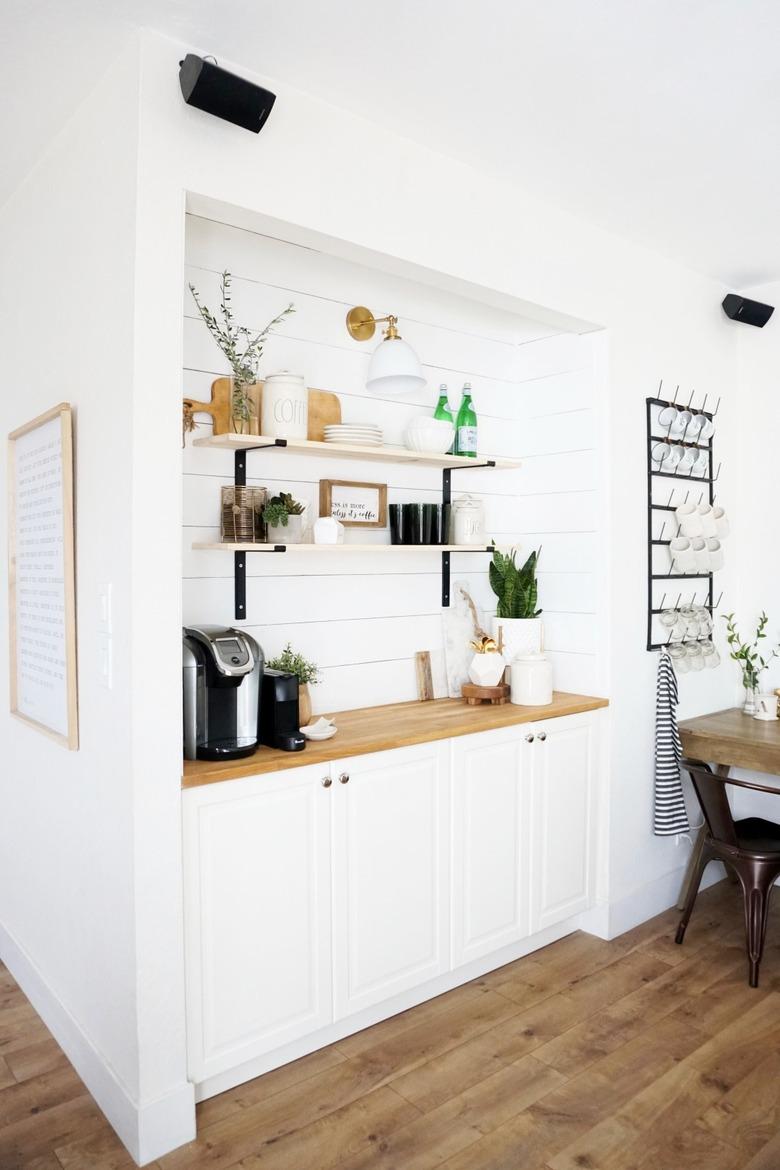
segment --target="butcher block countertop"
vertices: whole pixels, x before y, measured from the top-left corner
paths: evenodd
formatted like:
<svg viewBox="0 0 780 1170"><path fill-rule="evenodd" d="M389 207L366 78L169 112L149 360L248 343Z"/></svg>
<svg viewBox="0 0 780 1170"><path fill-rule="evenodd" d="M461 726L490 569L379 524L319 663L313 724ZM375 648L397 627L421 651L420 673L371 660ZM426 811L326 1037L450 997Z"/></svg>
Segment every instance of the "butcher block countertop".
<svg viewBox="0 0 780 1170"><path fill-rule="evenodd" d="M455 737L599 709L609 705L606 699L559 692L555 692L552 704L540 708L511 705L470 707L463 700L451 699L409 702L340 712L333 716L339 731L330 741L308 742L304 751L285 752L263 746L251 757L234 761L184 761L183 788L189 788L225 780L257 775L427 742Z"/></svg>

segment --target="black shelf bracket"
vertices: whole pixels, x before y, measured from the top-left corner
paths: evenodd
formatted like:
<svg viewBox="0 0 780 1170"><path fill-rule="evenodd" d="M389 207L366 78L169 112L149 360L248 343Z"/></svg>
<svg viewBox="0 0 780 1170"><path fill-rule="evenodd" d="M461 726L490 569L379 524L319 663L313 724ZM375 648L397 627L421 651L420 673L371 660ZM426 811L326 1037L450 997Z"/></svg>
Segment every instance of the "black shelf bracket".
<svg viewBox="0 0 780 1170"><path fill-rule="evenodd" d="M235 551L234 556L234 606L235 620L240 621L246 620L247 614L246 581L246 551ZM276 448L285 448L289 445L286 439L275 439L274 441L245 447L234 452L234 486L246 486L247 472L247 452L258 450L270 451ZM474 460L472 464L456 464L455 466L442 468L442 505L451 505L452 495L452 471L497 467L495 459ZM449 607L451 599L451 552L443 551L441 555L441 595L443 608ZM493 547L480 545L462 551L491 552ZM273 553L284 553L288 551L287 546L278 545L273 548Z"/></svg>
<svg viewBox="0 0 780 1170"><path fill-rule="evenodd" d="M445 507L451 505L452 489L452 471L496 467L496 460L487 459L471 464L459 464L452 468L446 467L442 469L442 503ZM451 552L443 552L441 568L441 588L442 608L450 607L451 597ZM491 549L480 546L474 551L491 551Z"/></svg>

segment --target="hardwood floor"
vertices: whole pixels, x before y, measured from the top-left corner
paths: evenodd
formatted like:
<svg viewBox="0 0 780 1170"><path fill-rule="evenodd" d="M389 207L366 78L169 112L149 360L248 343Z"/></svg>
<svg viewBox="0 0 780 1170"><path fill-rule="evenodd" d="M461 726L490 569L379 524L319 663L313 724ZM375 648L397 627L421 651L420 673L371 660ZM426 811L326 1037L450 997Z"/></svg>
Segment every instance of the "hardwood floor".
<svg viewBox="0 0 780 1170"><path fill-rule="evenodd" d="M678 915L673 909L609 943L578 933L478 980L198 1106L199 1139L154 1163L161 1170L584 1170L780 1170L780 898L772 915L759 990L747 987L741 900L735 887L723 882L701 895L683 947L672 943ZM6 970L0 966L0 1170L121 1170L134 1166L78 1078Z"/></svg>

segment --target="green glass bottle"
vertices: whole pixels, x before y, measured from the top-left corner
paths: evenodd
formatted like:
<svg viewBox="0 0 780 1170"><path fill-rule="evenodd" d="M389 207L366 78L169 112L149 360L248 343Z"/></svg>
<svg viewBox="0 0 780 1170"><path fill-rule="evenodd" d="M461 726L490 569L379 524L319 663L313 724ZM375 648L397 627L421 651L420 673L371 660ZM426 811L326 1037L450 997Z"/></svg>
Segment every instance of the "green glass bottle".
<svg viewBox="0 0 780 1170"><path fill-rule="evenodd" d="M447 384L440 384L439 391L439 399L433 416L435 419L448 422L454 426L454 421L448 398L448 388ZM455 445L455 439L447 453L452 455Z"/></svg>
<svg viewBox="0 0 780 1170"><path fill-rule="evenodd" d="M471 383L465 382L463 388L463 394L456 421L455 455L477 458L477 416L471 400Z"/></svg>

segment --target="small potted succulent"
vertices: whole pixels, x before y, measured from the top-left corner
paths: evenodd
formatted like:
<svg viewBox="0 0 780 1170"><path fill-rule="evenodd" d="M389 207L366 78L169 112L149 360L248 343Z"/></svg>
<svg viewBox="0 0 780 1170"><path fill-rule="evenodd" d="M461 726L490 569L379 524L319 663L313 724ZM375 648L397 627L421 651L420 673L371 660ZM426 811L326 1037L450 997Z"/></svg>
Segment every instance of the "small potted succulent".
<svg viewBox="0 0 780 1170"><path fill-rule="evenodd" d="M543 610L537 608L538 588L536 573L541 549L532 552L520 568L516 564L517 549L503 554L494 544L492 561L489 568L490 585L498 600L496 614L492 621L493 637L501 648L506 662L510 663L518 654L537 653L542 650L542 623L539 617Z"/></svg>
<svg viewBox="0 0 780 1170"><path fill-rule="evenodd" d="M291 493L282 492L280 495L271 497L264 507L262 515L267 528L267 542L273 544L298 544L302 542L304 504L294 499Z"/></svg>
<svg viewBox="0 0 780 1170"><path fill-rule="evenodd" d="M469 678L474 685L485 687L495 687L501 683L505 668L505 661L497 646L495 640L487 636L483 636L477 640L471 641L469 646L476 651L469 667Z"/></svg>
<svg viewBox="0 0 780 1170"><path fill-rule="evenodd" d="M231 274L225 270L220 277L220 306L218 312L221 320L206 306L201 303L198 292L191 282L189 288L199 313L212 337L231 366L232 374L232 427L235 433L244 434L251 432L251 421L257 414L253 398L253 391L258 379L258 370L268 336L296 309L292 303L262 329L258 330L236 325L231 307ZM185 408L184 429L191 429L191 416L188 420Z"/></svg>
<svg viewBox="0 0 780 1170"><path fill-rule="evenodd" d="M296 675L299 685L299 716L300 726L305 726L310 722L312 714L312 707L309 686L318 684L319 678L319 668L300 654L293 651L289 642L280 655L266 663L267 667Z"/></svg>

